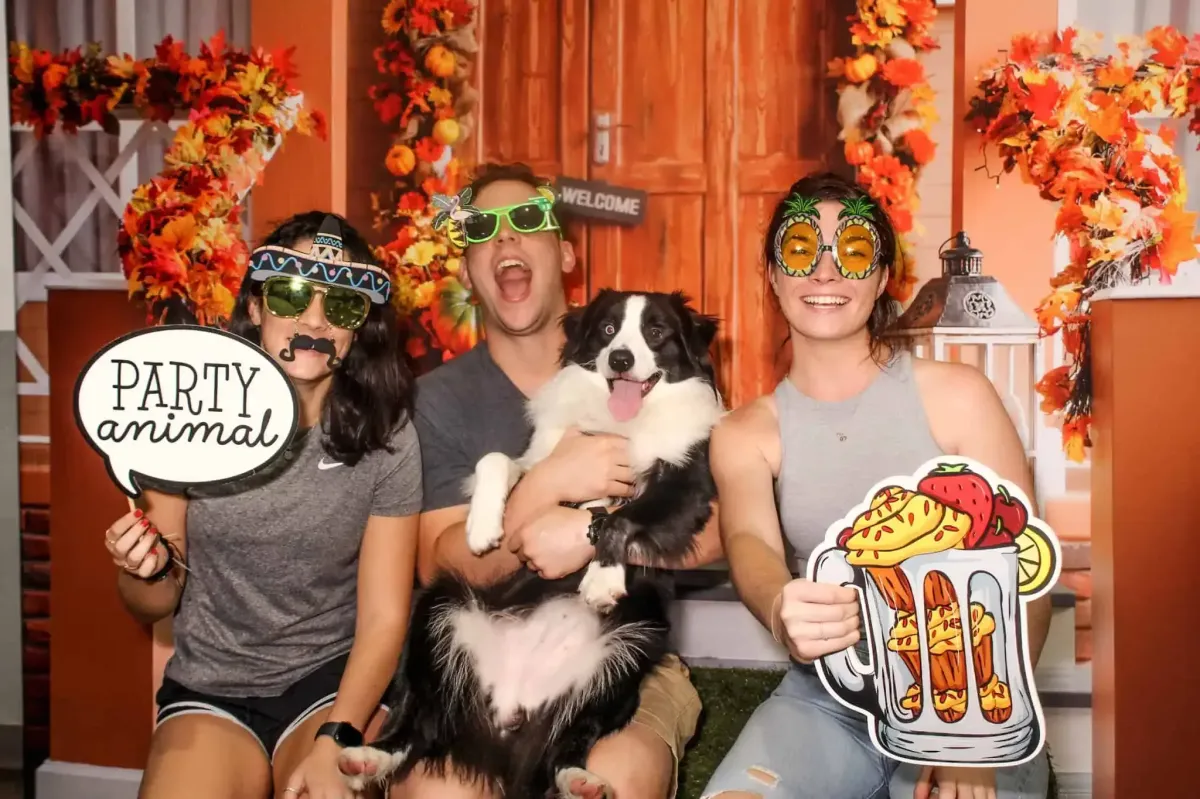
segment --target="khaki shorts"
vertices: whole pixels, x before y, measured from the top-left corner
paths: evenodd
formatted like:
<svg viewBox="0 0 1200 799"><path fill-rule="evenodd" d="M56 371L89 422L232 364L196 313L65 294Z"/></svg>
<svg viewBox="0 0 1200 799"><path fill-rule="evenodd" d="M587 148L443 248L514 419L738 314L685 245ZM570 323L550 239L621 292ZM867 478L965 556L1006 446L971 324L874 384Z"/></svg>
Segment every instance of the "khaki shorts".
<svg viewBox="0 0 1200 799"><path fill-rule="evenodd" d="M685 747L695 733L701 709L701 700L690 679L690 673L686 665L674 654L670 654L643 680L640 691L640 704L631 724L640 724L650 729L667 743L674 757L673 775L669 799L674 799L677 790L679 765Z"/></svg>

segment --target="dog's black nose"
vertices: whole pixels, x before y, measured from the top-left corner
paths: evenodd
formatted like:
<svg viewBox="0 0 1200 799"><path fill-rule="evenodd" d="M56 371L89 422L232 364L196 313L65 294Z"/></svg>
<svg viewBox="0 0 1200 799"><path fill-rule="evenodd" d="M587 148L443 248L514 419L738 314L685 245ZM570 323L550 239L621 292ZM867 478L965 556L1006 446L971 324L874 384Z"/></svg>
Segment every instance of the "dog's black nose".
<svg viewBox="0 0 1200 799"><path fill-rule="evenodd" d="M620 374L627 372L634 366L634 355L627 349L616 349L611 352L609 356L609 366L615 373Z"/></svg>

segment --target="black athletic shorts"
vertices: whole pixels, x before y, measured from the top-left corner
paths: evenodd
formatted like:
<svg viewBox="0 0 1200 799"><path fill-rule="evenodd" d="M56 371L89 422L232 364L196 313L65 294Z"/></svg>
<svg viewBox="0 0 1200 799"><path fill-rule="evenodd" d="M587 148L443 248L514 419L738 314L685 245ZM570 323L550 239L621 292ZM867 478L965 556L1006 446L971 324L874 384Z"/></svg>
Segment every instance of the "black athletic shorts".
<svg viewBox="0 0 1200 799"><path fill-rule="evenodd" d="M192 690L166 677L156 696L158 708L156 727L173 717L191 714L208 714L229 720L251 733L260 744L268 758L272 760L279 746L293 731L314 714L333 705L348 658L348 654L328 662L295 683L276 697L219 697Z"/></svg>

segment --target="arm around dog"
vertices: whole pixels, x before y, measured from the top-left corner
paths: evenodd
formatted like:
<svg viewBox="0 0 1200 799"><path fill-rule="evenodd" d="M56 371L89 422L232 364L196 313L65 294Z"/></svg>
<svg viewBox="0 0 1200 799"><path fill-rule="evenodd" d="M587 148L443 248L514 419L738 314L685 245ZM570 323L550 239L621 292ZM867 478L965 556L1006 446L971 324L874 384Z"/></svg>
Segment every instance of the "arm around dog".
<svg viewBox="0 0 1200 799"><path fill-rule="evenodd" d="M465 523L468 511L467 499L464 492L464 482L473 474L475 466L453 433L446 430L433 416L434 409L422 402L419 394L414 420L420 441L423 482L423 507L420 515L417 560L417 574L421 585L427 585L441 572L454 571L473 584L485 583L512 573L520 566L520 560L503 546L478 557L467 547Z"/></svg>

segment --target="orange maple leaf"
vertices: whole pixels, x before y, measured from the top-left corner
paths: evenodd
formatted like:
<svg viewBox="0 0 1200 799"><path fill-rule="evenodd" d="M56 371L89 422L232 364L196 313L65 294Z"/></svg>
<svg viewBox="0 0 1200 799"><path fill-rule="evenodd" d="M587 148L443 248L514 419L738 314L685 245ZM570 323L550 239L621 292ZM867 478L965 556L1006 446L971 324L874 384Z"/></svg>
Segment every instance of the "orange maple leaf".
<svg viewBox="0 0 1200 799"><path fill-rule="evenodd" d="M1069 55L1073 54L1073 49L1077 35L1077 31L1071 27L1067 27L1062 31L1054 35L1052 39L1052 52L1061 55Z"/></svg>
<svg viewBox="0 0 1200 799"><path fill-rule="evenodd" d="M1033 84L1028 87L1029 100L1028 108L1032 113L1034 119L1039 121L1048 122L1052 119L1059 100L1062 94L1062 87L1053 78L1049 78L1044 84Z"/></svg>
<svg viewBox="0 0 1200 799"><path fill-rule="evenodd" d="M1174 67L1178 63L1187 47L1188 43L1187 38L1173 27L1162 25L1152 28L1146 35L1147 44L1154 49L1154 60L1169 68Z"/></svg>
<svg viewBox="0 0 1200 799"><path fill-rule="evenodd" d="M1135 71L1133 67L1127 64L1109 63L1097 67L1094 74L1094 85L1103 88L1125 86L1134 79Z"/></svg>
<svg viewBox="0 0 1200 799"><path fill-rule="evenodd" d="M1126 110L1114 102L1094 112L1090 111L1085 112L1085 122L1092 131L1105 141L1111 144L1119 143L1125 139L1125 128L1127 117Z"/></svg>
<svg viewBox="0 0 1200 799"><path fill-rule="evenodd" d="M1198 213L1185 211L1180 200L1176 199L1171 201L1163 211L1160 218L1164 225L1161 242L1158 248L1158 253L1164 274L1174 275L1179 264L1196 258L1198 253L1193 233Z"/></svg>

